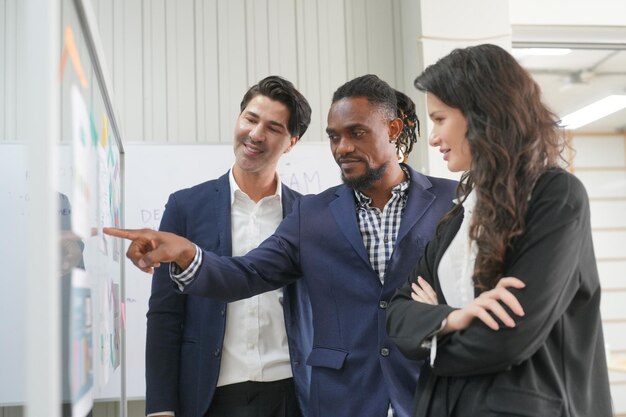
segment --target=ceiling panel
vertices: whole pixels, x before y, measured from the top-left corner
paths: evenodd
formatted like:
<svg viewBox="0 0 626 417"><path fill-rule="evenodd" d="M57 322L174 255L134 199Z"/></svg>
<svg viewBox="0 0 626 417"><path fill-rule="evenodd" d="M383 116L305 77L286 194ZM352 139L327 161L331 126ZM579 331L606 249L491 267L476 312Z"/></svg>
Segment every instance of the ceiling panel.
<svg viewBox="0 0 626 417"><path fill-rule="evenodd" d="M542 89L546 103L561 117L607 96L613 94L626 94L626 51L622 49L572 49L569 54L558 56L533 56L526 54L524 49L514 49L513 53L521 64L528 69ZM577 129L586 132L608 132L623 131L626 127L626 109Z"/></svg>

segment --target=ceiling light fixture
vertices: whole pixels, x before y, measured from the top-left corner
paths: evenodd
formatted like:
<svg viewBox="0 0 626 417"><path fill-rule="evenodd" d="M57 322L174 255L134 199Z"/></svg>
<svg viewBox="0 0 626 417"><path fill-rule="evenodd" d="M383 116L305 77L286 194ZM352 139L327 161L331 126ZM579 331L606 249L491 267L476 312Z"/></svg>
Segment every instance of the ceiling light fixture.
<svg viewBox="0 0 626 417"><path fill-rule="evenodd" d="M626 95L611 95L602 99L565 116L561 119L560 126L567 129L573 130L588 124L625 108L626 108Z"/></svg>

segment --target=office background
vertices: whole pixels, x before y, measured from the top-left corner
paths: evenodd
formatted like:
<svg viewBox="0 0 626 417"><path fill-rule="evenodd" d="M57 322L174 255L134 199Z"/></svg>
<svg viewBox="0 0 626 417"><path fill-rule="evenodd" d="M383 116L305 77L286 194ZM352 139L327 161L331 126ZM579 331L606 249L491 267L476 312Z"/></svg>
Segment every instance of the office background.
<svg viewBox="0 0 626 417"><path fill-rule="evenodd" d="M92 17L115 116L128 160L143 161L133 156L144 152L142 146L229 147L240 98L249 86L267 74L279 74L293 81L308 98L314 111L311 127L302 141L317 149L323 149L325 118L333 90L347 80L365 73L376 73L395 87L409 94L420 107L420 118L425 121L424 99L411 85L419 70L454 48L488 41L508 48L570 46L576 59L518 56L542 84L548 101L561 116L614 87L613 93L626 93L626 5L610 0L595 1L479 0L461 2L450 0L175 0L82 0ZM595 247L603 288L602 312L607 348L611 354L611 386L617 416L626 415L626 375L620 362L626 355L626 184L626 116L623 111L570 133L575 153L570 155L570 169L584 181L591 199ZM49 19L59 19L75 2L49 2L0 0L0 146L21 141L19 84L28 76L20 69L21 30L31 17L27 7L49 12ZM143 415L142 399L131 394L126 408L125 392L133 390L125 386L119 398L101 399L95 402L94 416ZM421 140L409 161L415 168L440 176L450 176L437 155ZM127 323L142 324L144 311L131 309L132 291L145 295L149 283L144 276L135 277L127 266ZM61 24L45 20L59 38L51 61L55 72L64 40ZM16 417L24 414L19 403L0 407L0 417ZM125 179L127 190L138 190L147 178L128 175ZM127 379L135 377L142 368L135 358L127 361ZM567 77L591 69L592 77L565 85ZM128 338L127 352L137 351L137 330ZM69 136L57 135L58 143L70 144ZM80 56L90 55L86 47L77 46ZM142 213L127 211L127 220ZM56 173L55 163L50 162L49 172ZM138 196L132 195L125 194L127 202Z"/></svg>

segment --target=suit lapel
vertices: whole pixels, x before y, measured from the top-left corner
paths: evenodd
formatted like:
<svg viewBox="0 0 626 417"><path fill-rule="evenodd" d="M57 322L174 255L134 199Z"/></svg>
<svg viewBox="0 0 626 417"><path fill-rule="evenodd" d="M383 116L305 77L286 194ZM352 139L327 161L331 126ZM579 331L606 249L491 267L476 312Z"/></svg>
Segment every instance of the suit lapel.
<svg viewBox="0 0 626 417"><path fill-rule="evenodd" d="M418 173L410 168L408 168L411 178L406 205L405 207L393 252L387 266L386 275L390 276L396 273L401 267L404 261L401 257L399 248L413 247L417 250L418 237L416 235L416 229L419 229L419 222L435 200L436 196L429 191L432 185L428 178ZM412 242L403 243L403 239L412 239Z"/></svg>
<svg viewBox="0 0 626 417"><path fill-rule="evenodd" d="M406 235L407 235L426 212L435 199L435 195L426 189L425 189L420 177L417 177L413 171L408 194L408 197L401 222L396 242L396 247ZM427 187L431 187L429 183Z"/></svg>
<svg viewBox="0 0 626 417"><path fill-rule="evenodd" d="M231 225L231 210L229 173L227 173L219 178L214 189L215 193L213 200L214 208L213 215L216 219L209 219L218 235L218 247L221 255L226 256L231 256L232 252Z"/></svg>
<svg viewBox="0 0 626 417"><path fill-rule="evenodd" d="M338 198L332 201L329 206L339 228L354 249L367 265L371 267L369 257L363 243L363 239L361 235L357 219L355 199L353 190L346 186L340 186L337 190L336 194Z"/></svg>
<svg viewBox="0 0 626 417"><path fill-rule="evenodd" d="M293 205L295 201L295 193L288 187L281 183L280 185L282 188L282 210L283 218L285 218L292 210Z"/></svg>

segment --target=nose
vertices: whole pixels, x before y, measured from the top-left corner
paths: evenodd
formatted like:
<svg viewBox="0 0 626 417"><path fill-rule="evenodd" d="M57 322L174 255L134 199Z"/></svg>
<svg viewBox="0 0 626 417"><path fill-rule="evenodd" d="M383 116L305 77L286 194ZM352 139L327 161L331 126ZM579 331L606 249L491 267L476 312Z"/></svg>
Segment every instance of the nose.
<svg viewBox="0 0 626 417"><path fill-rule="evenodd" d="M440 139L438 135L435 130L434 128L430 133L428 139L428 141L429 145L434 147L439 145L440 143Z"/></svg>
<svg viewBox="0 0 626 417"><path fill-rule="evenodd" d="M344 136L342 136L335 142L334 153L337 155L343 155L348 154L354 151L354 147L352 143L349 139Z"/></svg>
<svg viewBox="0 0 626 417"><path fill-rule="evenodd" d="M264 137L262 125L260 123L256 123L252 128L249 133L249 135L250 139L256 142L261 141Z"/></svg>

